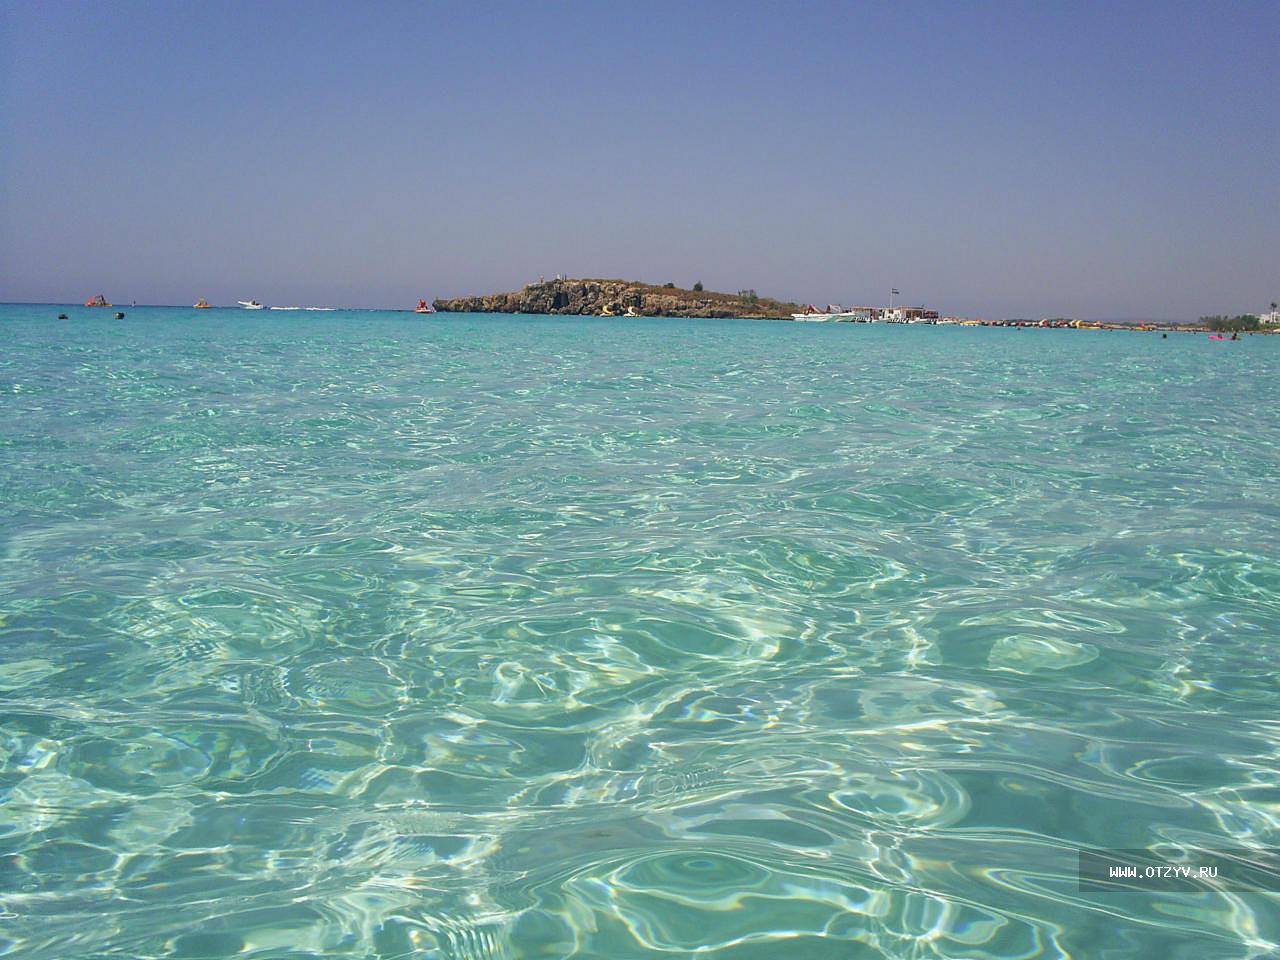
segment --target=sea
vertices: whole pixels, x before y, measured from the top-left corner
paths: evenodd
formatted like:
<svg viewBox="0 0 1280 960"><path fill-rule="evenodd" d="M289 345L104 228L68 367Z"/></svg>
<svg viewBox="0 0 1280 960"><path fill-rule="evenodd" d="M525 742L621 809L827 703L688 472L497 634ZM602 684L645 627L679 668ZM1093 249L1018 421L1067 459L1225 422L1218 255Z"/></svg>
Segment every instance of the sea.
<svg viewBox="0 0 1280 960"><path fill-rule="evenodd" d="M121 308L0 305L0 957L24 958L346 958L482 960L538 958L1250 960L1280 956L1280 878L1169 890L1126 879L1094 888L1080 880L1084 851L1141 851L1175 866L1280 847L1280 336L1217 343L1197 334L694 320Z"/></svg>

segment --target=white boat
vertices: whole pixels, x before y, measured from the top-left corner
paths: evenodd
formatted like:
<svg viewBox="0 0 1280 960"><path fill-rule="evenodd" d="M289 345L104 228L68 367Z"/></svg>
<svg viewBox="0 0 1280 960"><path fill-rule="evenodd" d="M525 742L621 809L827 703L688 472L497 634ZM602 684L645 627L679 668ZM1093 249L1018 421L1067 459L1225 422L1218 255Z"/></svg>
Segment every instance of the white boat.
<svg viewBox="0 0 1280 960"><path fill-rule="evenodd" d="M819 311L815 305L809 304L804 312L791 314L793 321L816 322L827 322L833 319L834 314L829 307L827 312Z"/></svg>
<svg viewBox="0 0 1280 960"><path fill-rule="evenodd" d="M255 300L248 301L236 301L242 308L250 310L259 310L264 309L263 305Z"/></svg>
<svg viewBox="0 0 1280 960"><path fill-rule="evenodd" d="M825 311L819 311L814 305L809 305L805 312L791 315L794 321L816 322L829 322L852 319L854 315L839 304L828 304Z"/></svg>

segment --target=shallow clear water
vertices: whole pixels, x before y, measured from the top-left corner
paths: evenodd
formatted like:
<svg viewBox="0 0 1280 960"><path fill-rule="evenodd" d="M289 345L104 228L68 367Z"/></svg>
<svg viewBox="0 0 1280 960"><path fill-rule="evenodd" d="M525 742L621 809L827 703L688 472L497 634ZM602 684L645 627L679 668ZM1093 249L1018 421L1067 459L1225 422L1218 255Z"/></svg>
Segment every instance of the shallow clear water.
<svg viewBox="0 0 1280 960"><path fill-rule="evenodd" d="M121 324L106 311L0 306L0 954L24 957L701 958L1241 958L1273 955L1280 940L1280 896L1261 894L1094 894L1076 889L1079 847L1280 846L1280 338L1213 344L1202 336L660 320L638 321L353 313L291 315L133 308Z"/></svg>

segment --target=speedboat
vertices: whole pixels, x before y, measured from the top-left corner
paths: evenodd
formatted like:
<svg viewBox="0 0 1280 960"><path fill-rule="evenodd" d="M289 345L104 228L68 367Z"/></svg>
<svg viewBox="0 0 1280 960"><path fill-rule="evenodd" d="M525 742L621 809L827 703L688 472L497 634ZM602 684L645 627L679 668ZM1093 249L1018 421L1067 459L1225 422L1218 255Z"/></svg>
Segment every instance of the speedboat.
<svg viewBox="0 0 1280 960"><path fill-rule="evenodd" d="M107 302L102 294L98 294L85 302L84 307L112 307L111 303Z"/></svg>
<svg viewBox="0 0 1280 960"><path fill-rule="evenodd" d="M236 301L242 308L250 310L259 310L264 309L263 305L255 300L248 301Z"/></svg>
<svg viewBox="0 0 1280 960"><path fill-rule="evenodd" d="M193 306L193 308L200 309L204 309L211 308L211 306L204 298L200 298Z"/></svg>
<svg viewBox="0 0 1280 960"><path fill-rule="evenodd" d="M804 312L792 314L792 319L796 321L819 322L827 322L832 320L841 311L828 306L827 311L821 311L815 306L811 304L806 306Z"/></svg>
<svg viewBox="0 0 1280 960"><path fill-rule="evenodd" d="M424 299L420 299L414 312L420 314L427 314L436 312L434 308Z"/></svg>

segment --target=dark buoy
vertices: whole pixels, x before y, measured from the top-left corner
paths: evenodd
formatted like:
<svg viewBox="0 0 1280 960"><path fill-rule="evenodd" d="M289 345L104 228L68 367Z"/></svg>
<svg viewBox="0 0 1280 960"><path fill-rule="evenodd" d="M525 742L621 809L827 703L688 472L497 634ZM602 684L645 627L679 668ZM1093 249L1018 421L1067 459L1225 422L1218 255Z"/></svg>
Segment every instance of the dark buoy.
<svg viewBox="0 0 1280 960"><path fill-rule="evenodd" d="M121 320L125 318L125 312L117 312L114 319Z"/></svg>
<svg viewBox="0 0 1280 960"><path fill-rule="evenodd" d="M59 321L60 320L64 320L68 319L68 315L64 313L60 313L58 316Z"/></svg>

